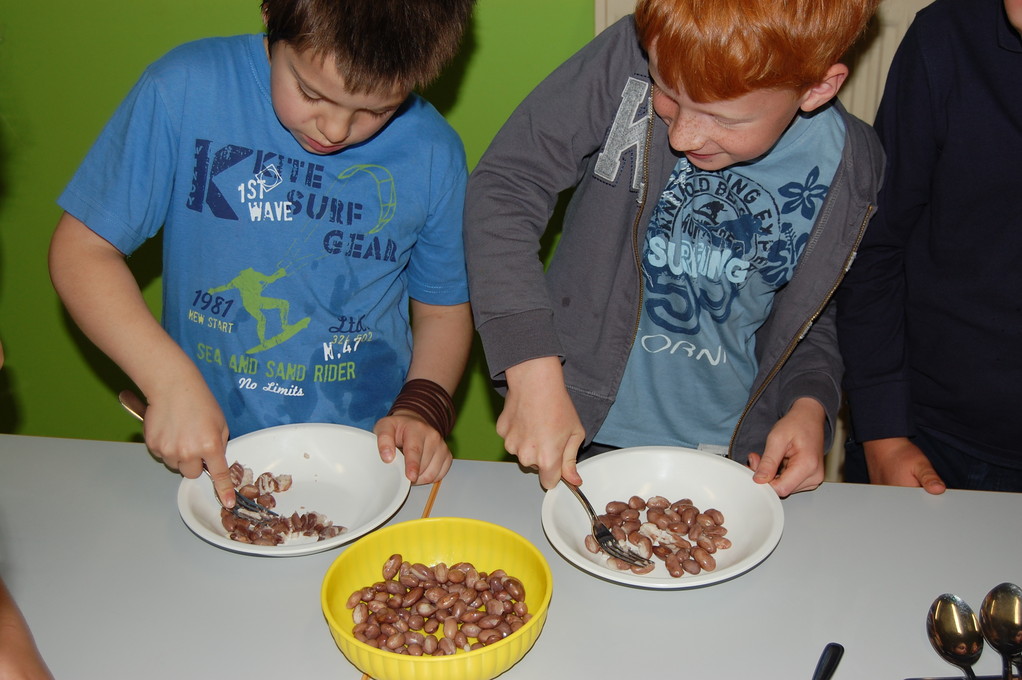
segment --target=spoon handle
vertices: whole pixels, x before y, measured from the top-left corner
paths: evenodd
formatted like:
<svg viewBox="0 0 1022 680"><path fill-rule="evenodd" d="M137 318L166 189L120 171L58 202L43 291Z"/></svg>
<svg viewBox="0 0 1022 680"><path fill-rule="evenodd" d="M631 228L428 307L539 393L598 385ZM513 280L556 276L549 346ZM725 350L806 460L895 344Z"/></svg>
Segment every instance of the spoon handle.
<svg viewBox="0 0 1022 680"><path fill-rule="evenodd" d="M842 645L833 642L827 644L822 652L813 675L813 680L829 680L835 671L843 655L844 649Z"/></svg>

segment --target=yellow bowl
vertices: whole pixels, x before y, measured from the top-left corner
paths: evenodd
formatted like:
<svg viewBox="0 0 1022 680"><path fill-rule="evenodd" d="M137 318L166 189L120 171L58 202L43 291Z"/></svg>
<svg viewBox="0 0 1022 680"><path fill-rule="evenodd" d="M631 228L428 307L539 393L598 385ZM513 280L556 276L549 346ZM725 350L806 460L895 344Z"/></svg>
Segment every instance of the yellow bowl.
<svg viewBox="0 0 1022 680"><path fill-rule="evenodd" d="M326 572L321 591L321 601L324 614L336 644L353 665L376 680L488 680L501 674L520 660L534 644L544 625L552 592L552 576L548 563L537 548L515 532L495 524L467 518L427 518L404 522L380 529L359 539L340 554ZM502 569L522 582L532 618L517 631L499 641L478 649L447 656L412 656L381 650L357 640L352 633L352 612L345 604L354 591L382 580L383 565L394 553L400 553L406 561L425 564L469 562L482 572Z"/></svg>

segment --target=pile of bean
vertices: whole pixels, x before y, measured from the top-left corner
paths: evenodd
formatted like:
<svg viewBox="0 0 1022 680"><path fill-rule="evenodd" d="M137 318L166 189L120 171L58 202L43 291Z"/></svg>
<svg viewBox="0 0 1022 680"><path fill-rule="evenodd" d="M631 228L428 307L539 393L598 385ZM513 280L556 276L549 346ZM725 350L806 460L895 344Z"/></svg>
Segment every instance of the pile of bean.
<svg viewBox="0 0 1022 680"><path fill-rule="evenodd" d="M231 539L239 542L260 545L280 545L289 538L297 536L316 537L318 541L334 537L344 532L347 528L335 524L323 514L312 511L305 513L294 512L289 516L276 517L268 520L239 508L236 513L221 508L221 523ZM229 470L236 492L270 509L276 508L276 500L273 494L287 491L292 485L292 477L286 474L276 475L266 471L255 479L251 470L234 461Z"/></svg>
<svg viewBox="0 0 1022 680"><path fill-rule="evenodd" d="M732 547L731 541L727 537L723 513L715 508L702 511L688 498L672 502L662 496L655 496L645 499L633 495L628 501L612 501L606 505L606 514L599 516L622 546L648 559L655 557L663 561L671 576L677 578L687 573L695 574L716 569L715 552ZM616 558L608 557L608 565L620 570L630 570L639 574L652 572L653 567L634 567ZM585 541L586 548L595 554L603 552L595 538L587 534Z"/></svg>
<svg viewBox="0 0 1022 680"><path fill-rule="evenodd" d="M353 592L345 605L352 610L353 634L360 641L380 649L400 654L443 656L471 650L494 643L516 631L531 618L525 599L525 590L520 580L500 569L487 573L476 569L471 563L462 562L449 566L442 562L432 566L405 561L400 554L394 554L385 563L382 570L383 580Z"/></svg>

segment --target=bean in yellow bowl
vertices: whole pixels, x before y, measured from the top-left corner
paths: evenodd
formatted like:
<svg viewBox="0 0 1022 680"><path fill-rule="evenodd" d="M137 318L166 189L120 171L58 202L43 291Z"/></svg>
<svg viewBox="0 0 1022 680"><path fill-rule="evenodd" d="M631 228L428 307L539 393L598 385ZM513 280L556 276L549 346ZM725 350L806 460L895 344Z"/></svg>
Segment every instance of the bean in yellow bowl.
<svg viewBox="0 0 1022 680"><path fill-rule="evenodd" d="M321 601L324 614L336 644L353 665L376 680L487 680L497 677L519 661L535 643L545 623L552 592L552 577L548 563L536 547L517 533L498 525L474 519L437 517L414 520L389 526L362 537L342 552L327 570L321 589ZM431 567L441 563L450 570L460 563L469 563L477 571L490 575L501 570L521 584L530 617L514 631L491 643L469 651L460 650L448 655L414 655L402 654L361 641L354 635L353 593L387 580L400 582L400 572L385 580L384 570L391 557L396 554L409 564ZM445 637L443 622L438 621L440 627L430 635L440 640ZM442 608L439 615L431 613L422 618L447 619ZM424 604L421 612L428 612L431 604ZM468 643L475 643L478 638L468 637ZM425 596L415 602L430 602ZM415 614L415 604L407 609Z"/></svg>

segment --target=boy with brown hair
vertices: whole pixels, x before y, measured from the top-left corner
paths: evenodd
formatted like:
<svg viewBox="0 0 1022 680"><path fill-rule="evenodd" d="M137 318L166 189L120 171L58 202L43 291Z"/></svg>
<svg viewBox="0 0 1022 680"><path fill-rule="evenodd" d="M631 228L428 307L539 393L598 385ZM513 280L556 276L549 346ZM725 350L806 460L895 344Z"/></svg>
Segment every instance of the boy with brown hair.
<svg viewBox="0 0 1022 680"><path fill-rule="evenodd" d="M492 376L507 395L496 429L523 465L538 468L542 485L549 489L561 478L579 484L575 458L609 449L643 445L679 445L719 451L756 469L755 480L770 483L780 496L815 487L823 480L823 455L840 402L840 365L830 302L871 216L882 167L882 152L870 127L846 113L835 98L849 71L839 60L865 28L879 0L792 1L754 0L639 0L635 13L608 29L544 80L510 117L470 177L466 208L465 235L473 310ZM557 248L546 272L536 252L560 191L574 190Z"/></svg>
<svg viewBox="0 0 1022 680"><path fill-rule="evenodd" d="M276 424L323 421L376 430L385 461L402 448L408 479L423 484L444 476L452 461L445 439L455 418L450 396L462 376L472 337L461 238L465 161L461 140L432 106L411 91L432 81L456 52L474 0L264 0L262 8L267 34L205 39L178 47L149 67L108 124L59 200L64 210L51 244L50 269L55 288L84 332L127 373L150 401L143 431L150 451L189 478L199 476L205 463L224 502L234 504L224 451L228 438ZM163 324L151 315L124 258L163 228Z"/></svg>

